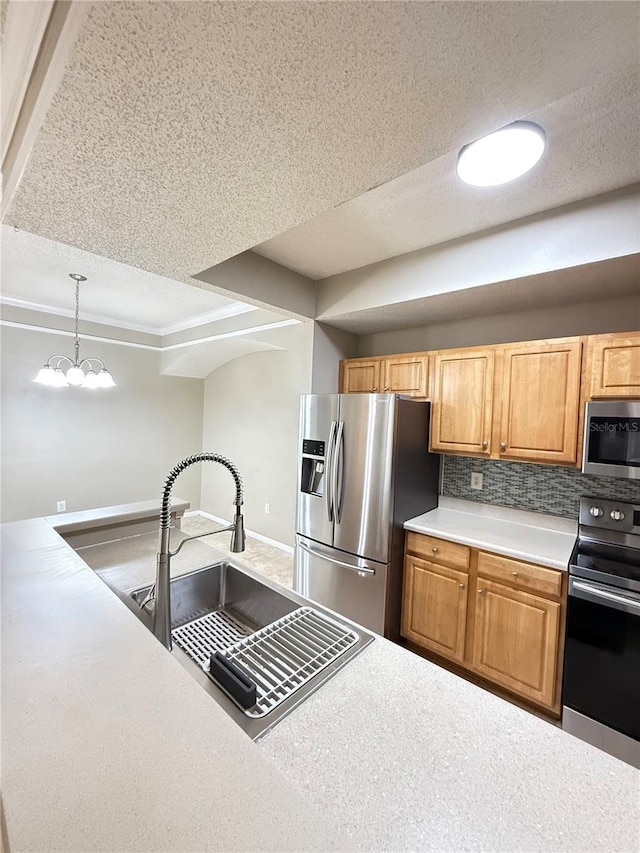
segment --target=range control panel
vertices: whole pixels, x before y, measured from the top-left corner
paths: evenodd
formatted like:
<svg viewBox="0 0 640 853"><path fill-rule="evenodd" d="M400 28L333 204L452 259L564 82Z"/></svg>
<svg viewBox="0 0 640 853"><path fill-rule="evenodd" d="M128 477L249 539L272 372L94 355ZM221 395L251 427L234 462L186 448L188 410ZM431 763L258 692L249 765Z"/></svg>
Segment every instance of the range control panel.
<svg viewBox="0 0 640 853"><path fill-rule="evenodd" d="M580 501L580 508L579 519L580 525L600 528L636 534L640 534L640 506L623 502L593 497L582 497Z"/></svg>
<svg viewBox="0 0 640 853"><path fill-rule="evenodd" d="M302 445L302 453L306 455L321 457L325 456L325 441L316 441L304 439Z"/></svg>

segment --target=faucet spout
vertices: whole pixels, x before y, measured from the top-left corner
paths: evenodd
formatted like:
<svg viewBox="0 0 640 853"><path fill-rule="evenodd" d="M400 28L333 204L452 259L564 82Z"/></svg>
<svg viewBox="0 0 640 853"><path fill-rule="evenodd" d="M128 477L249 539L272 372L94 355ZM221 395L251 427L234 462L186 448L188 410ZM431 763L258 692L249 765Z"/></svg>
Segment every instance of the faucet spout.
<svg viewBox="0 0 640 853"><path fill-rule="evenodd" d="M238 506L237 505L232 529L232 533L230 547L231 552L238 553L244 551L246 541L243 516Z"/></svg>
<svg viewBox="0 0 640 853"><path fill-rule="evenodd" d="M155 593L155 603L153 619L153 630L156 637L171 651L172 646L171 633L170 570L171 557L170 542L171 494L174 483L180 473L193 464L209 461L219 463L228 469L234 479L236 490L234 503L235 507L234 521L230 528L232 532L231 543L231 551L235 553L245 551L245 536L243 516L240 509L243 503L243 489L242 480L236 466L226 458L214 453L203 452L186 458L173 468L166 479L163 491L160 521L159 550L157 555Z"/></svg>

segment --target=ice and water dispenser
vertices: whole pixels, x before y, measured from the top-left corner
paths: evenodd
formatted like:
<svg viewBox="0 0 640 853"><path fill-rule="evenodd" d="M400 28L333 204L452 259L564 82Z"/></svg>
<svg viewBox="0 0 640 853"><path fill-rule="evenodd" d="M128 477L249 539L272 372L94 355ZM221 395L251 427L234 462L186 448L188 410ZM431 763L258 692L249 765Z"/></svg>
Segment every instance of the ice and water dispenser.
<svg viewBox="0 0 640 853"><path fill-rule="evenodd" d="M325 459L325 442L304 439L302 443L302 472L301 491L305 493L322 497L324 493Z"/></svg>

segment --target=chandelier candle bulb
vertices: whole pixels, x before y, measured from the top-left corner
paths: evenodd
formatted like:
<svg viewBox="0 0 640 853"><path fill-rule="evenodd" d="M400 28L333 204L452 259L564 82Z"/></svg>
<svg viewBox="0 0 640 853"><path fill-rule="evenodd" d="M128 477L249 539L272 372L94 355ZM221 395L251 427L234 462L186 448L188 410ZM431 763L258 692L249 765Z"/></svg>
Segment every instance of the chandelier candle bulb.
<svg viewBox="0 0 640 853"><path fill-rule="evenodd" d="M85 388L93 390L115 387L116 383L101 359L93 357L80 359L79 312L79 283L87 280L85 276L73 272L70 276L76 284L74 352L73 360L67 356L61 355L51 356L39 371L33 382L54 388L71 386ZM65 373L61 367L63 363L68 366ZM94 367L94 362L98 367L98 373Z"/></svg>

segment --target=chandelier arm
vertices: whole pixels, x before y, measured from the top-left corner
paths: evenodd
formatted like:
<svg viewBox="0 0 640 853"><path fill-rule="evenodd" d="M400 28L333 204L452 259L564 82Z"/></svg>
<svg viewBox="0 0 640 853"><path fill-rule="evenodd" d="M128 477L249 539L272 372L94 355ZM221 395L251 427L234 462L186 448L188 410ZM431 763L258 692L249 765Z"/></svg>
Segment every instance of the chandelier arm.
<svg viewBox="0 0 640 853"><path fill-rule="evenodd" d="M78 366L82 368L85 363L88 363L90 369L93 369L91 362L98 362L102 368L99 369L106 370L104 362L100 359L96 357L86 357L81 360Z"/></svg>
<svg viewBox="0 0 640 853"><path fill-rule="evenodd" d="M48 367L56 369L59 368L62 361L67 361L71 367L75 363L68 356L62 355L54 355L49 358L46 365ZM56 359L58 360L55 366L51 363Z"/></svg>

